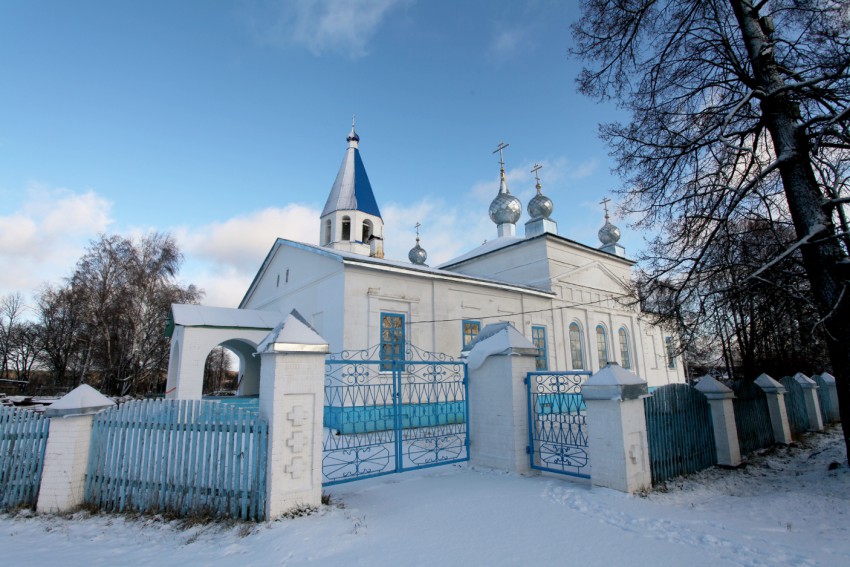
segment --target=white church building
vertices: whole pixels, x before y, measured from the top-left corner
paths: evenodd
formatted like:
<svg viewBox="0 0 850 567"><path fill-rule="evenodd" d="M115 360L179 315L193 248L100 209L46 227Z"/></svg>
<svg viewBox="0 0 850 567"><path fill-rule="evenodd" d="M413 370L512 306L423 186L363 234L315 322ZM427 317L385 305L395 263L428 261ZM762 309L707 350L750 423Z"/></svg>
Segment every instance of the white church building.
<svg viewBox="0 0 850 567"><path fill-rule="evenodd" d="M319 246L279 238L274 242L237 309L173 304L167 331L172 338L166 397L182 399L201 398L205 360L210 351L220 344L236 353L240 360L240 395L259 393L259 357L252 356L261 340L294 308L329 343L331 352L374 348L376 357L389 359L403 356L405 344L457 357L486 324L508 321L538 347L537 370L597 370L614 361L645 379L651 388L685 380L682 359L676 354L674 333L651 324L626 294L634 263L619 244L620 232L605 215L598 248L560 236L552 216L553 202L542 193L538 176L537 193L528 204L524 234L519 236L516 224L523 210L520 201L509 192L502 158L500 189L488 209L497 237L439 266L427 266L427 253L417 240L406 261L383 258L383 220L359 152L359 137L352 126L344 158L318 223Z"/></svg>

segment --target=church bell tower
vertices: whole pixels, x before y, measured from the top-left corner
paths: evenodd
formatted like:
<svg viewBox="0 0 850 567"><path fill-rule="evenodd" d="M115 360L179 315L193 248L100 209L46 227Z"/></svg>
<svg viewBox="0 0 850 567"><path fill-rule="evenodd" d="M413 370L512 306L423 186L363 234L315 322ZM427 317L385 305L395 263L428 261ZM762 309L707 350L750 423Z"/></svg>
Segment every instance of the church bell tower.
<svg viewBox="0 0 850 567"><path fill-rule="evenodd" d="M359 152L359 139L353 121L351 131L346 139L348 143L345 155L329 196L320 217L320 244L325 247L379 258L383 258L383 221Z"/></svg>

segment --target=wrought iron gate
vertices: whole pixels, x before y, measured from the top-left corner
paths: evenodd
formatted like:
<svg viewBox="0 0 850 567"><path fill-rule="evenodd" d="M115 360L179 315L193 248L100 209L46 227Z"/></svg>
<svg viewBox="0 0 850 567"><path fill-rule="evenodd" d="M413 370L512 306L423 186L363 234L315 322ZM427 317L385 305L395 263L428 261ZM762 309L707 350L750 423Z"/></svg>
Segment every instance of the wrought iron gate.
<svg viewBox="0 0 850 567"><path fill-rule="evenodd" d="M587 371L571 371L567 372L532 372L527 374L529 427L529 451L531 468L584 478L590 478L589 458L587 451L588 442L585 406L581 392L581 386L592 373Z"/></svg>
<svg viewBox="0 0 850 567"><path fill-rule="evenodd" d="M469 459L467 384L466 364L442 354L425 352L410 344L405 344L404 359L380 360L378 347L362 351L343 351L329 356L326 362L323 455L323 484L329 485L391 473L464 461Z"/></svg>

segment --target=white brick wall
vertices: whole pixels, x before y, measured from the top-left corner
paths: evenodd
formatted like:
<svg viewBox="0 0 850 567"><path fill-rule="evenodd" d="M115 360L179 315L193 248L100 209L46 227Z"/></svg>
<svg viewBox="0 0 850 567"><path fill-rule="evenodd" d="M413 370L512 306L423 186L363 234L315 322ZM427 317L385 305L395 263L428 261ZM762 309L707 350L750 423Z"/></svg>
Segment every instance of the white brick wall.
<svg viewBox="0 0 850 567"><path fill-rule="evenodd" d="M75 416L55 417L51 418L37 508L38 512L57 513L71 511L84 503L84 490L90 445L93 414Z"/></svg>

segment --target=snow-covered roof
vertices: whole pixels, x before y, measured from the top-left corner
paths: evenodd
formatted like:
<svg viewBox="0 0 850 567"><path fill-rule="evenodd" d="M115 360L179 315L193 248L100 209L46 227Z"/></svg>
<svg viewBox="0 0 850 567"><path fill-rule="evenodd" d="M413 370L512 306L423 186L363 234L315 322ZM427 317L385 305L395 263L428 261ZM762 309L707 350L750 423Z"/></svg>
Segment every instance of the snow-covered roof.
<svg viewBox="0 0 850 567"><path fill-rule="evenodd" d="M551 298L555 293L534 287L495 279L469 275L440 268L414 264L405 261L385 259L370 257L355 253L344 251L278 238L266 258L241 302L240 306L245 304L258 283L263 273L267 268L278 246L287 246L303 250L337 260L349 265L356 265L364 268L384 270L426 277L464 281L496 288L535 294Z"/></svg>
<svg viewBox="0 0 850 567"><path fill-rule="evenodd" d="M293 309L290 314L273 329L263 340L257 348L257 353L272 352L284 352L293 350L319 352L328 352L328 343L319 334L301 315L298 311Z"/></svg>
<svg viewBox="0 0 850 567"><path fill-rule="evenodd" d="M438 267L442 269L449 269L466 261L495 252L502 249L521 244L525 242L531 242L542 239L552 240L576 247L593 253L605 255L604 257L626 262L632 266L635 262L626 258L618 256L607 251L592 247L570 239L560 235L549 233L544 233L539 235L528 238L515 236L505 237L501 237L491 241L488 241L464 254L441 264Z"/></svg>
<svg viewBox="0 0 850 567"><path fill-rule="evenodd" d="M209 327L271 329L280 322L283 316L279 311L273 311L238 309L197 305L172 304L171 310L172 324L188 327L197 327L202 326Z"/></svg>

